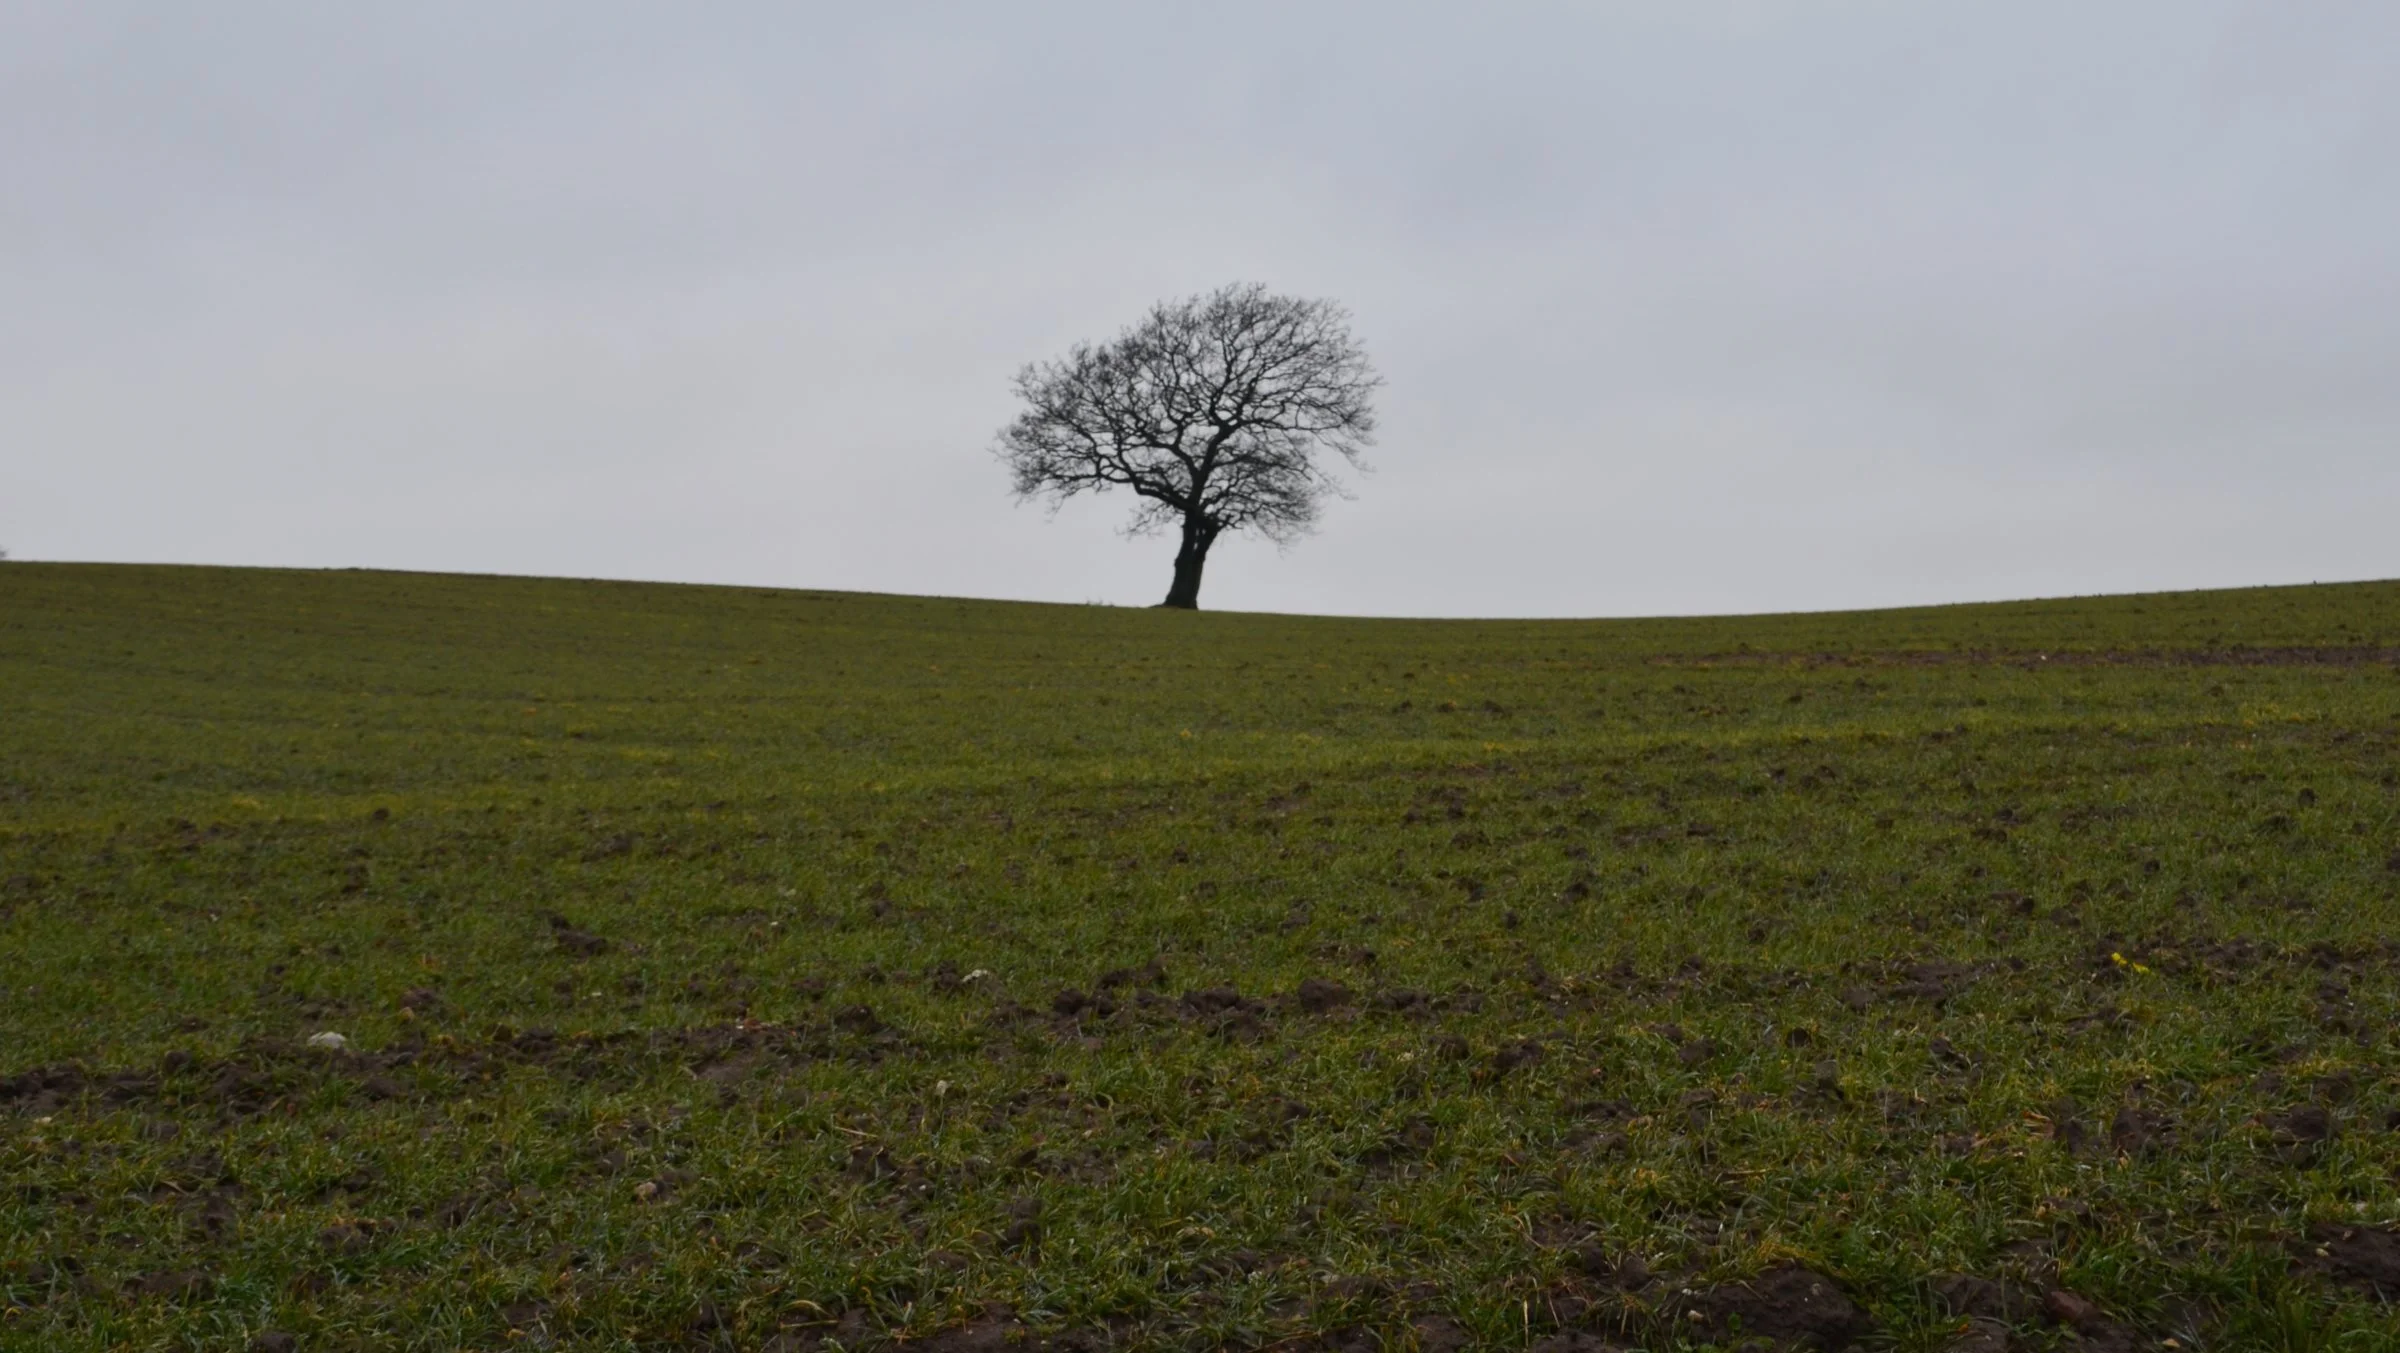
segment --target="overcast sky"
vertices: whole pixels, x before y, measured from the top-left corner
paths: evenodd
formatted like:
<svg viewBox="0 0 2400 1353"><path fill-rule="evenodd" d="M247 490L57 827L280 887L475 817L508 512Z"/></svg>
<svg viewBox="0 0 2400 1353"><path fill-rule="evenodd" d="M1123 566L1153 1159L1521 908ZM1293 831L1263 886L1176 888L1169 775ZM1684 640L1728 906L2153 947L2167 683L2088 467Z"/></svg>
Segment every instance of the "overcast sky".
<svg viewBox="0 0 2400 1353"><path fill-rule="evenodd" d="M1298 547L1220 543L1202 599L1208 607L1368 614L1585 615L1781 610L2400 575L2400 4L2159 3L1147 4L163 3L0 0L0 544L15 556L564 574L1143 604L1164 594L1173 542L1119 536L1126 500L1017 507L990 452L1018 365L1115 332L1153 301L1243 279L1344 303L1386 380L1372 474Z"/></svg>

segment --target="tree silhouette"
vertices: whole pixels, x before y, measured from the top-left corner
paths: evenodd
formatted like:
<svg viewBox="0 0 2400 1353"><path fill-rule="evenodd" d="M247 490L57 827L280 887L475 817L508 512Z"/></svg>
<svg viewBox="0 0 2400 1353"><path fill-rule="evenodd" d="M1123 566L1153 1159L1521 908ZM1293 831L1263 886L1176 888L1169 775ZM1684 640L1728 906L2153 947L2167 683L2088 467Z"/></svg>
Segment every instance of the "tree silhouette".
<svg viewBox="0 0 2400 1353"><path fill-rule="evenodd" d="M1273 295L1257 284L1234 284L1209 294L1159 304L1109 344L1076 346L1064 359L1029 364L1016 375L1015 388L1029 407L1000 434L996 453L1010 467L1019 499L1045 498L1055 505L1082 492L1124 487L1141 499L1127 533L1177 529L1180 541L1165 607L1196 608L1207 551L1225 532L1251 530L1286 544L1313 529L1323 498L1342 491L1322 453L1331 453L1357 469L1375 428L1370 398L1381 383L1349 331L1347 311L1329 301Z"/></svg>

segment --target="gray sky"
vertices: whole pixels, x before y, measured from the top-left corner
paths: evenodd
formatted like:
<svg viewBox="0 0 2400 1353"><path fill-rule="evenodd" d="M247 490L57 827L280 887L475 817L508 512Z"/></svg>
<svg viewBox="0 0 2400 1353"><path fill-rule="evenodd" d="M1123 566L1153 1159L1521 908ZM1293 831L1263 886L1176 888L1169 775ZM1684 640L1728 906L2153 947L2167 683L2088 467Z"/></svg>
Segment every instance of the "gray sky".
<svg viewBox="0 0 2400 1353"><path fill-rule="evenodd" d="M1172 542L1119 538L1126 501L1018 508L990 451L1017 365L1114 332L1153 300L1243 279L1343 301L1387 380L1374 473L1299 547L1220 543L1202 600L1209 607L1381 614L1513 615L1749 611L2400 575L2400 5L2148 3L1163 4L139 4L0 0L0 544L17 556L573 574L1147 604L1165 591Z"/></svg>

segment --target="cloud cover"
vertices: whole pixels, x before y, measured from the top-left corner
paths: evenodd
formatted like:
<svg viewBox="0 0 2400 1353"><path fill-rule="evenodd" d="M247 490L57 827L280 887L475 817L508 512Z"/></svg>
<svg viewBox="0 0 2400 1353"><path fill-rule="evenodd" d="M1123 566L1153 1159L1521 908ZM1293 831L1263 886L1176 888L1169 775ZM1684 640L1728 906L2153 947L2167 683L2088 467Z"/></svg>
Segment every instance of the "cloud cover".
<svg viewBox="0 0 2400 1353"><path fill-rule="evenodd" d="M1242 279L1345 302L1388 381L1375 472L1298 548L1221 544L1202 601L1211 607L1376 614L1549 615L1771 610L2400 575L2400 85L2400 9L2385 5L1812 3L874 6L551 4L127 6L36 3L0 14L0 544L20 556L576 574L1147 604L1165 589L1172 543L1119 539L1123 501L1018 509L989 450L1018 364L1115 331L1152 300Z"/></svg>

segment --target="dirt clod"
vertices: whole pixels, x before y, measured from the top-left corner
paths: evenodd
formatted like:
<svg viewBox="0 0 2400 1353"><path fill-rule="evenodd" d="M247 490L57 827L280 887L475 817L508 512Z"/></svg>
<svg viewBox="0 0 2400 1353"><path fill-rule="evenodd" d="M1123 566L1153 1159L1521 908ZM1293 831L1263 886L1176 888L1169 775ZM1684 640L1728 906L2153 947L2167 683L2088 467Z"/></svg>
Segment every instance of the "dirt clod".
<svg viewBox="0 0 2400 1353"><path fill-rule="evenodd" d="M1570 1254L1570 1261L1575 1269L1605 1289L1620 1292L1636 1292L1650 1285L1656 1279L1650 1265L1638 1255L1620 1254L1593 1243L1579 1247Z"/></svg>
<svg viewBox="0 0 2400 1353"><path fill-rule="evenodd" d="M592 957L607 952L611 946L608 940L579 927L566 917L557 913L548 913L544 919L552 929L554 941L561 952L577 957Z"/></svg>
<svg viewBox="0 0 2400 1353"><path fill-rule="evenodd" d="M2075 1353L2148 1353L2157 1346L2155 1341L2144 1338L2136 1329L2118 1322L2102 1320L2074 1331L2065 1347Z"/></svg>
<svg viewBox="0 0 2400 1353"><path fill-rule="evenodd" d="M2080 1108L2071 1100L2059 1100L2047 1109L2052 1139L2070 1155L2081 1155L2090 1144L2090 1130L2082 1118Z"/></svg>
<svg viewBox="0 0 2400 1353"><path fill-rule="evenodd" d="M2154 1111L2128 1105L2118 1110L2111 1123L2110 1139L2111 1147L2120 1154L2130 1156L2145 1155L2162 1146L2168 1134L2165 1119Z"/></svg>
<svg viewBox="0 0 2400 1353"><path fill-rule="evenodd" d="M1422 1316L1413 1324L1417 1353L1463 1353L1476 1347L1477 1342L1472 1334L1456 1321L1447 1316Z"/></svg>
<svg viewBox="0 0 2400 1353"><path fill-rule="evenodd" d="M2365 1289L2385 1301L2400 1300L2400 1233L2385 1229L2320 1226L2311 1232L2315 1258L2335 1276L2348 1284Z"/></svg>
<svg viewBox="0 0 2400 1353"><path fill-rule="evenodd" d="M503 1324L512 1330L527 1330L539 1327L548 1315L549 1308L546 1302L531 1299L512 1302L502 1306L498 1313Z"/></svg>
<svg viewBox="0 0 2400 1353"><path fill-rule="evenodd" d="M1998 1321L1986 1318L1969 1319L1964 1328L1942 1345L1942 1353L2011 1353L2012 1341L2008 1326Z"/></svg>
<svg viewBox="0 0 2400 1353"><path fill-rule="evenodd" d="M184 1301L205 1299L213 1290L214 1282L210 1275L195 1269L154 1272L137 1277L128 1284L129 1293L137 1297Z"/></svg>
<svg viewBox="0 0 2400 1353"><path fill-rule="evenodd" d="M1297 1002L1304 1011L1320 1014L1350 1004L1352 1000L1352 993L1343 983L1328 979L1312 977L1303 980L1299 985L1296 994Z"/></svg>
<svg viewBox="0 0 2400 1353"><path fill-rule="evenodd" d="M1505 1076L1540 1059L1544 1053L1541 1044L1534 1040L1521 1040L1506 1045L1496 1050L1491 1060L1491 1071L1494 1076Z"/></svg>
<svg viewBox="0 0 2400 1353"><path fill-rule="evenodd" d="M2103 1318L2100 1307L2090 1299L2062 1288L2052 1288L2043 1297L2043 1313L2057 1323L2074 1327L2083 1327L2095 1324Z"/></svg>
<svg viewBox="0 0 2400 1353"><path fill-rule="evenodd" d="M1248 1005L1238 991L1230 987L1216 987L1186 991L1181 999L1184 1006L1195 1014L1210 1015L1241 1011Z"/></svg>
<svg viewBox="0 0 2400 1353"><path fill-rule="evenodd" d="M340 1222L321 1230L316 1241L320 1249L332 1255L356 1255L372 1247L373 1242L372 1225L353 1222Z"/></svg>
<svg viewBox="0 0 2400 1353"><path fill-rule="evenodd" d="M1038 1247L1043 1235L1043 1228L1040 1222L1032 1218L1021 1218L1007 1224L1000 1233L999 1242L1003 1249L1013 1251L1029 1250Z"/></svg>
<svg viewBox="0 0 2400 1353"><path fill-rule="evenodd" d="M1830 1351L1848 1348L1872 1330L1873 1323L1866 1313L1826 1276L1798 1265L1787 1264L1768 1269L1746 1283L1722 1285L1698 1294L1691 1307L1709 1338L1731 1337L1736 1331L1744 1338L1763 1338L1778 1346Z"/></svg>
<svg viewBox="0 0 2400 1353"><path fill-rule="evenodd" d="M1102 991L1136 987L1161 988L1167 983L1167 975L1162 965L1154 960L1140 968L1116 968L1103 973L1096 979L1096 987Z"/></svg>
<svg viewBox="0 0 2400 1353"><path fill-rule="evenodd" d="M2277 1145L2299 1148L2319 1146L2329 1141L2336 1135L2337 1127L2331 1112L2322 1105L2301 1105L2268 1121Z"/></svg>

